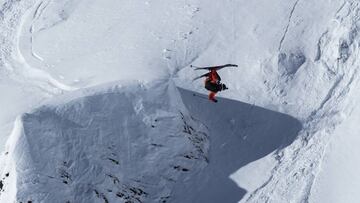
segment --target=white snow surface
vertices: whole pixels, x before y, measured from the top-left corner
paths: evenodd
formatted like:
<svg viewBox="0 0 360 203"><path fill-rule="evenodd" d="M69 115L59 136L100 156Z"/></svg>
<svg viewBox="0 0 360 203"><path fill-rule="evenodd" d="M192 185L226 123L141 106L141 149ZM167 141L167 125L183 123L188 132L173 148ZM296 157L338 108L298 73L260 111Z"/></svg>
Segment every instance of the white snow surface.
<svg viewBox="0 0 360 203"><path fill-rule="evenodd" d="M142 1L120 0L0 0L0 152L0 202L223 202L359 202L357 173L360 169L358 162L358 130L359 114L357 90L359 86L359 29L360 3L356 0L262 0L258 1L230 0L219 1L191 0L146 0ZM188 65L209 66L236 62L240 67L219 70L222 80L230 89L218 94L219 104L209 102L201 80L191 81L204 71L195 71Z"/></svg>

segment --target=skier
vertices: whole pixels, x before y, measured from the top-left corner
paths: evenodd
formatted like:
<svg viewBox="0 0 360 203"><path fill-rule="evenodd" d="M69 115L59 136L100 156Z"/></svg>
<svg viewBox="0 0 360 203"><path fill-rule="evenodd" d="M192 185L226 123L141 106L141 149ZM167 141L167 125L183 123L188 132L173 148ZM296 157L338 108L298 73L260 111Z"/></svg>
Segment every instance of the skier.
<svg viewBox="0 0 360 203"><path fill-rule="evenodd" d="M217 102L217 99L215 99L215 96L217 92L228 89L225 84L220 83L221 79L221 78L214 68L211 70L206 75L205 84L205 88L210 91L209 96L208 95L209 100L214 101L212 102Z"/></svg>
<svg viewBox="0 0 360 203"><path fill-rule="evenodd" d="M226 85L221 83L221 78L217 72L217 70L219 70L226 67L239 67L235 64L225 64L227 65L208 67L198 67L194 70L208 70L209 72L200 76L195 78L194 80L204 77L206 77L205 82L205 90L206 88L209 92L210 91L208 98L210 100L214 102L217 102L217 99L215 97L216 93L220 91L222 91L228 89ZM192 66L191 64L191 67L195 67L197 66Z"/></svg>

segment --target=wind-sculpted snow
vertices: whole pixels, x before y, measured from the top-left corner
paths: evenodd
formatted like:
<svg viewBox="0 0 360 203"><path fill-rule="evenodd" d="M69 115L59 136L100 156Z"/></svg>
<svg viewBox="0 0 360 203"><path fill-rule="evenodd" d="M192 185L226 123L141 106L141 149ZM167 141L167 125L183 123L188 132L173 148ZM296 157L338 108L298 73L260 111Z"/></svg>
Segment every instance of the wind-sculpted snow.
<svg viewBox="0 0 360 203"><path fill-rule="evenodd" d="M12 135L13 141L8 144L7 158L8 172L12 179L4 177L0 198L0 202L101 202L171 202L172 196L172 188L177 181L191 174L198 172L207 165L208 157L207 153L209 145L207 131L203 125L191 118L186 109L181 104L181 99L174 85L152 84L147 86L137 85L129 85L123 88L116 86L104 88L100 91L93 91L84 96L80 92L64 99L57 100L55 104L44 105L29 113L22 115L15 129L16 133ZM14 194L8 199L3 199L10 194Z"/></svg>

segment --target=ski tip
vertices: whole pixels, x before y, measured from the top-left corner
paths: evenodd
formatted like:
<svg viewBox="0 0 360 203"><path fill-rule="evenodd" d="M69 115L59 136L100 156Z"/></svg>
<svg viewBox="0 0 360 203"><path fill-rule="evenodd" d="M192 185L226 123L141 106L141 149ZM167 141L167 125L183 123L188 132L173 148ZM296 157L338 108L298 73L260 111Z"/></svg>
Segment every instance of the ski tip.
<svg viewBox="0 0 360 203"><path fill-rule="evenodd" d="M238 65L236 64L227 64L230 66L234 67L238 67Z"/></svg>

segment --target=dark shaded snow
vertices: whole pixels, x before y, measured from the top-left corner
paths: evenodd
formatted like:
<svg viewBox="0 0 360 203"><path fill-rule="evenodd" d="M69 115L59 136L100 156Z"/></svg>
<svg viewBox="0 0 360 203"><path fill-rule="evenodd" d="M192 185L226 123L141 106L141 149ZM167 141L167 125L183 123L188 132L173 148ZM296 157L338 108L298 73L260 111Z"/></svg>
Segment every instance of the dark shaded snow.
<svg viewBox="0 0 360 203"><path fill-rule="evenodd" d="M113 86L78 97L73 94L74 100L70 97L56 100L56 104L50 104L42 106L29 113L22 115L14 129L13 142L9 141L6 167L17 179L6 179L3 186L8 195L0 195L0 202L10 201L57 202L159 202L172 198L171 192L174 185L178 180L205 167L208 160L207 153L209 145L207 129L200 123L191 118L187 110L182 105L180 96L174 85L167 84L131 85L124 87Z"/></svg>

